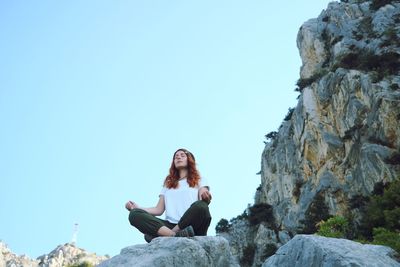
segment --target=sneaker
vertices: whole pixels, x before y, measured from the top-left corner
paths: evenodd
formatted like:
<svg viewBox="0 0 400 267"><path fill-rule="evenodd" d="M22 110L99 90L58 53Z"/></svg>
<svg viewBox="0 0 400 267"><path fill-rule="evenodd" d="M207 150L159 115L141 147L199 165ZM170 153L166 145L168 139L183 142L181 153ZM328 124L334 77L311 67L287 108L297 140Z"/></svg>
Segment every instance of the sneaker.
<svg viewBox="0 0 400 267"><path fill-rule="evenodd" d="M144 237L145 241L148 243L149 243L157 236L153 236L149 234L145 234Z"/></svg>
<svg viewBox="0 0 400 267"><path fill-rule="evenodd" d="M176 233L175 237L192 237L196 234L194 234L194 230L192 226L190 224L189 226L181 230Z"/></svg>

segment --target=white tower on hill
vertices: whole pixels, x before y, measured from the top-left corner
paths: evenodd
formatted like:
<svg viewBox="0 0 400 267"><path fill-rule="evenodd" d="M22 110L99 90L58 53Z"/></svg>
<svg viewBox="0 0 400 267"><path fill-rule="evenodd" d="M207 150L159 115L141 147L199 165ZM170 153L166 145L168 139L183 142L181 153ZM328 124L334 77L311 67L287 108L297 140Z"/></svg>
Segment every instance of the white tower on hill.
<svg viewBox="0 0 400 267"><path fill-rule="evenodd" d="M72 239L71 238L71 243L72 245L76 245L77 241L78 229L78 225L79 227L78 223L75 223L74 225Z"/></svg>

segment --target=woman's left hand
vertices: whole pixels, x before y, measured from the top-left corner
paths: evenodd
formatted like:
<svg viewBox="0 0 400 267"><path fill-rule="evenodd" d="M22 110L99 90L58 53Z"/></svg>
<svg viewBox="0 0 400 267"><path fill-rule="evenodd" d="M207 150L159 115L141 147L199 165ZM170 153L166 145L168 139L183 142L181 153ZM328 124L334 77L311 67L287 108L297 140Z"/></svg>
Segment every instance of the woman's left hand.
<svg viewBox="0 0 400 267"><path fill-rule="evenodd" d="M201 200L206 201L204 202L210 203L212 198L211 193L207 190L203 192L202 191L200 198L201 196Z"/></svg>

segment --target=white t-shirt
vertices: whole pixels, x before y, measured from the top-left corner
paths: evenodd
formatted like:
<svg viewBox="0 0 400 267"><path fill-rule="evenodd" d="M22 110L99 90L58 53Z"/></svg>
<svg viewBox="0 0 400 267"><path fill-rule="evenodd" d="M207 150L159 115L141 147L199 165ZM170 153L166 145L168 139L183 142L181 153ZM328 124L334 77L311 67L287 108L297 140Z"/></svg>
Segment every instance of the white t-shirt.
<svg viewBox="0 0 400 267"><path fill-rule="evenodd" d="M186 179L179 180L179 186L175 189L169 189L164 186L161 191L160 195L164 195L165 207L166 217L165 219L170 222L177 224L183 215L186 211L195 201L199 200L198 191L201 187L209 186L207 182L204 178L199 179L199 184L195 187L190 187Z"/></svg>

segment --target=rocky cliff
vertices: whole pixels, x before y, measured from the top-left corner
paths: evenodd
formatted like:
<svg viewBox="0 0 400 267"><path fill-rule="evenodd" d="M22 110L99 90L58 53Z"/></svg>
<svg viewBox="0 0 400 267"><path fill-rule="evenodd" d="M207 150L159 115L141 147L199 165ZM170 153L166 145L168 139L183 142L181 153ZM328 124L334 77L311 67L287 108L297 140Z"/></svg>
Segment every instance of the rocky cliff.
<svg viewBox="0 0 400 267"><path fill-rule="evenodd" d="M31 259L25 255L20 256L15 254L9 249L5 243L0 242L0 267L53 267L76 266L82 265L89 266L93 266L97 265L101 262L109 258L108 256L99 256L94 253L90 253L82 249L77 247L73 244L67 243L64 245L60 245L48 254L43 255L35 259Z"/></svg>
<svg viewBox="0 0 400 267"><path fill-rule="evenodd" d="M356 222L360 216L358 209L352 209L350 203L355 199L370 195L377 184L390 182L400 178L400 38L400 1L370 1L350 0L340 2L331 2L318 18L311 19L303 24L298 32L297 43L302 61L297 91L300 92L297 106L291 109L277 132L269 133L265 148L262 155L261 184L256 193L254 209L264 206L264 211L270 207L270 211L260 215L274 218L253 223L244 214L232 220L222 235L229 239L233 251L245 264L258 266L279 247L283 245L297 233L307 232L310 210L313 206L319 212L328 215L351 215Z"/></svg>

